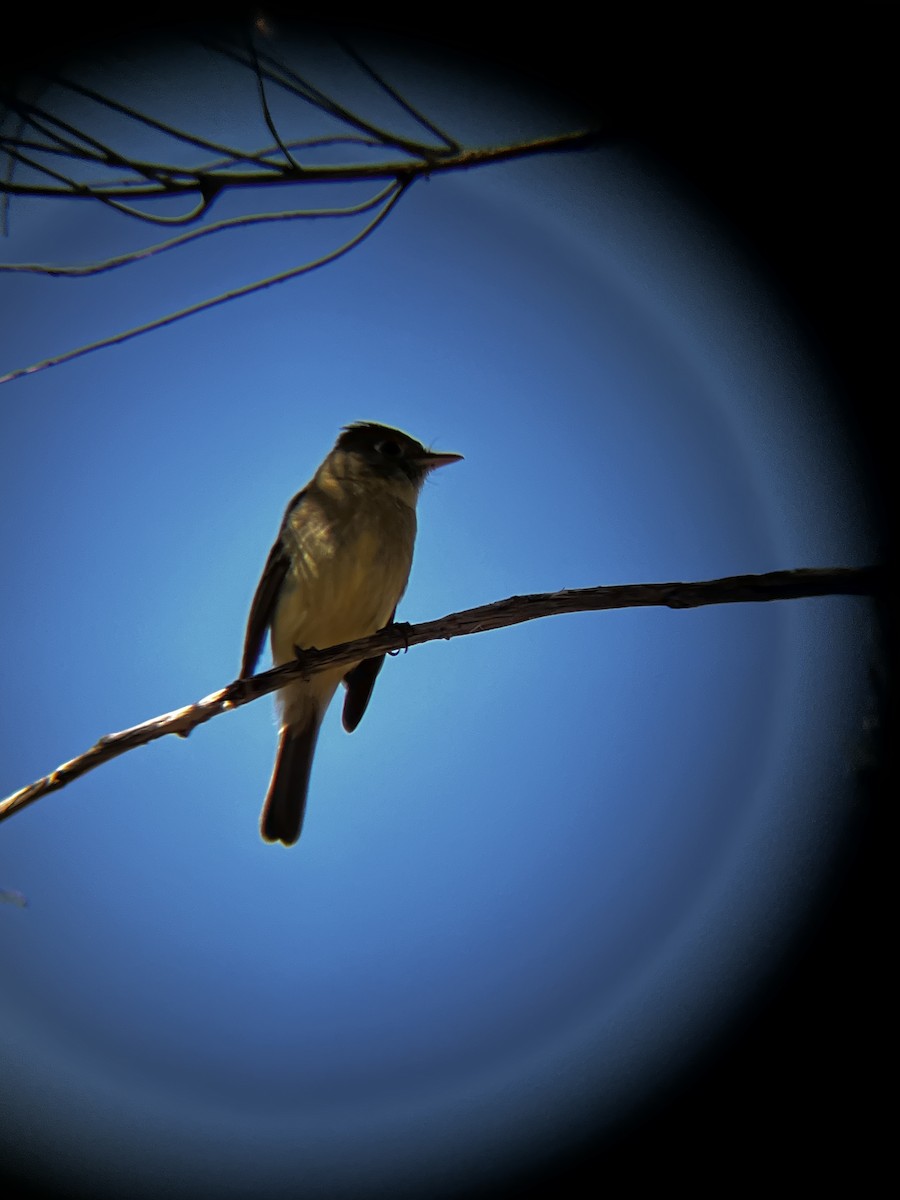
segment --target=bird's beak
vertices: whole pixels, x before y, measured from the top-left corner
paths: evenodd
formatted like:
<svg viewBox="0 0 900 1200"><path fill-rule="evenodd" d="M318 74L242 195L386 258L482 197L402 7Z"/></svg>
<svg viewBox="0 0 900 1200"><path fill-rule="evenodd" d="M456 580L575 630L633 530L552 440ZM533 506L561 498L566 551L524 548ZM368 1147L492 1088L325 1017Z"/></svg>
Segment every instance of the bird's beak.
<svg viewBox="0 0 900 1200"><path fill-rule="evenodd" d="M454 453L450 453L426 451L418 460L422 467L428 470L434 469L443 466L462 460L464 456Z"/></svg>

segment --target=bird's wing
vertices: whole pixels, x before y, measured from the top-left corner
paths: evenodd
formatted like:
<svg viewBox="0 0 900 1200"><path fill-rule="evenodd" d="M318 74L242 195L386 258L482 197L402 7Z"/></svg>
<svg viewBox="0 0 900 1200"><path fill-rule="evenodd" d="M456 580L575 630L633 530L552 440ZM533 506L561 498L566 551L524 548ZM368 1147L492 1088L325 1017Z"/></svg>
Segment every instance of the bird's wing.
<svg viewBox="0 0 900 1200"><path fill-rule="evenodd" d="M305 488L290 501L277 539L271 549L251 605L245 636L240 674L240 678L246 678L253 674L262 649L265 636L273 618L276 604L286 575L290 566L290 558L283 536L284 529L290 515L304 496Z"/></svg>

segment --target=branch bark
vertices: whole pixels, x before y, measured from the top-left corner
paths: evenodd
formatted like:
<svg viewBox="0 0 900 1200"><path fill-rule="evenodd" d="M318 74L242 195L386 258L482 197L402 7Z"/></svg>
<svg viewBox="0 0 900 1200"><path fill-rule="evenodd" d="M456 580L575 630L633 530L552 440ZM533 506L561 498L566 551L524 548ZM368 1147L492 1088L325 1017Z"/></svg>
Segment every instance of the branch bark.
<svg viewBox="0 0 900 1200"><path fill-rule="evenodd" d="M296 678L306 678L330 666L343 665L439 639L447 640L555 615L579 612L658 606L682 609L714 604L760 602L832 595L877 595L885 585L885 568L874 566L862 568L806 568L755 575L732 576L709 581L656 583L604 586L516 596L416 625L393 625L367 638L325 649L309 649L298 660L234 682L200 700L127 729L104 736L83 753L0 802L0 822L42 796L63 787L89 771L133 749L171 733L185 738L193 729L225 711L250 703Z"/></svg>

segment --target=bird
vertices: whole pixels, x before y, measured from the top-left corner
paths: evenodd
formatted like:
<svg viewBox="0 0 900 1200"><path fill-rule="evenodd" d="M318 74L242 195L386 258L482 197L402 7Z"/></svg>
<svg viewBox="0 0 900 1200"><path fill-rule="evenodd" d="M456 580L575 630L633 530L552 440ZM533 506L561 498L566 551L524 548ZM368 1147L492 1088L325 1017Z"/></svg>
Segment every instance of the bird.
<svg viewBox="0 0 900 1200"><path fill-rule="evenodd" d="M371 421L358 421L343 427L336 442L307 485L291 499L252 600L244 640L240 678L252 676L269 631L274 665L291 662L304 650L324 648L371 635L393 622L396 608L407 587L417 529L416 506L423 483L432 470L462 460L462 455L431 450L403 431ZM292 846L299 838L304 818L312 763L322 720L341 682L346 688L342 717L343 728L352 733L363 717L385 655L290 681L275 695L280 714L276 759L259 823L262 840Z"/></svg>

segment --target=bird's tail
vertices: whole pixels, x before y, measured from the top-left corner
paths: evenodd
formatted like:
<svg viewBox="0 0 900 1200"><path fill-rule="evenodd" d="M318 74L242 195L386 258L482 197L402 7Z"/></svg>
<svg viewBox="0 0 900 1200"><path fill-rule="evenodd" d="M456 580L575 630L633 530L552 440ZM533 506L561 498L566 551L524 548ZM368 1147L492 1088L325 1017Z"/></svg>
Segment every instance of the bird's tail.
<svg viewBox="0 0 900 1200"><path fill-rule="evenodd" d="M299 837L304 816L312 762L321 722L316 714L302 724L284 725L281 730L274 769L261 815L260 830L263 839L268 842L280 841L286 845L293 845Z"/></svg>

